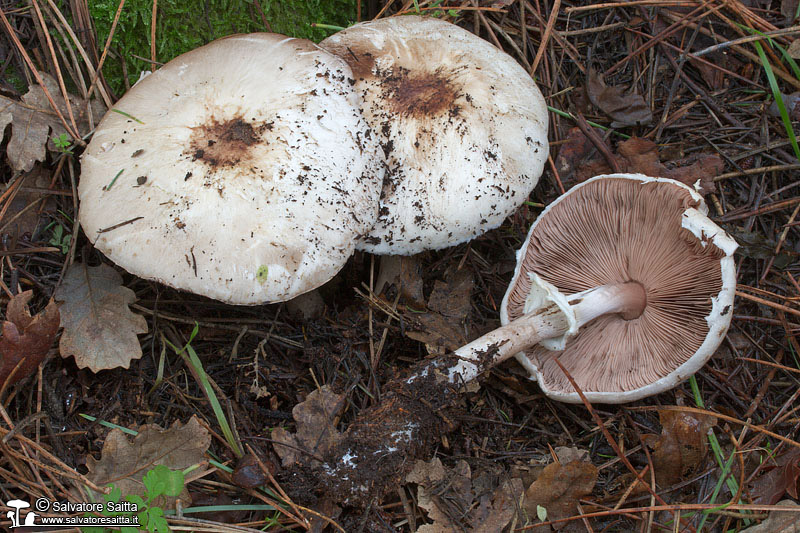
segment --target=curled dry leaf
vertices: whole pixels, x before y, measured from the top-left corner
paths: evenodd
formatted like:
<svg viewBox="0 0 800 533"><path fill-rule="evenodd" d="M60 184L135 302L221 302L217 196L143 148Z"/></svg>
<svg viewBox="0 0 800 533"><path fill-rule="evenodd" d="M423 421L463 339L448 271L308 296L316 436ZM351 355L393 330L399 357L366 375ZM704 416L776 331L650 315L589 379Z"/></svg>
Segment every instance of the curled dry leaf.
<svg viewBox="0 0 800 533"><path fill-rule="evenodd" d="M60 303L61 323L64 328L59 345L61 357L74 356L78 367L88 368L94 372L118 367L129 368L131 360L142 358L142 353L137 334L146 333L148 329L145 318L131 312L128 306L136 300L134 291L122 286L122 278L112 267L102 264L93 268L81 263L75 263L67 271L62 284L55 294L55 299Z"/></svg>
<svg viewBox="0 0 800 533"><path fill-rule="evenodd" d="M297 432L293 434L282 428L277 428L272 431L275 451L281 459L283 466L288 467L298 462L306 462L309 456L324 456L327 452L338 444L342 437L336 429L336 417L344 405L344 396L335 393L326 385L308 395L305 401L299 403L293 408L292 413L297 425Z"/></svg>
<svg viewBox="0 0 800 533"><path fill-rule="evenodd" d="M773 505L787 494L793 498L798 499L798 482L800 478L800 450L792 449L776 459L764 468L765 473L752 482L749 490L755 504Z"/></svg>
<svg viewBox="0 0 800 533"><path fill-rule="evenodd" d="M443 467L440 458L436 457L429 462L417 461L412 470L406 477L406 482L418 484L417 499L418 505L427 512L429 518L433 523L420 526L417 533L449 533L453 531L486 532L503 531L515 518L523 497L523 485L521 479L504 479L490 487L484 487L489 476L483 475L473 476L467 461L460 460L452 469Z"/></svg>
<svg viewBox="0 0 800 533"><path fill-rule="evenodd" d="M602 75L590 67L588 75L586 88L588 97L593 104L613 119L612 127L618 127L649 124L653 117L650 109L642 96L634 93L625 94L625 90L621 87L611 86L606 85Z"/></svg>
<svg viewBox="0 0 800 533"><path fill-rule="evenodd" d="M716 419L707 415L696 414L667 410L660 410L659 415L662 428L661 436L651 435L643 435L644 442L654 449L653 462L657 483L663 487L670 486L695 473L706 457L707 449L707 435L709 431L716 423Z"/></svg>
<svg viewBox="0 0 800 533"><path fill-rule="evenodd" d="M465 269L454 273L445 281L436 280L427 304L428 312L419 314L411 312L405 313L404 317L410 326L406 333L409 338L425 343L429 353L440 354L455 350L468 342L464 334L464 323L471 309L470 295L474 285L473 273Z"/></svg>
<svg viewBox="0 0 800 533"><path fill-rule="evenodd" d="M716 186L712 179L724 170L724 163L718 154L701 154L688 158L670 162L666 165L660 161L657 145L652 141L641 138L633 137L618 144L617 153L612 155L620 172L644 174L648 176L668 178L678 181L696 189L701 194L707 194L716 191ZM597 175L612 172L611 168L606 161L600 158L595 158L576 169L575 174L578 181L583 181Z"/></svg>
<svg viewBox="0 0 800 533"><path fill-rule="evenodd" d="M123 495L144 495L145 489L142 480L145 474L157 465L163 465L173 470L184 469L202 462L211 441L211 435L200 423L195 415L185 424L176 421L168 430L155 425L145 425L140 428L138 434L131 442L120 429L111 429L104 443L100 461L87 456L88 479L100 487L113 484L120 489ZM157 502L159 507L173 506L176 499L181 499L184 503L190 501L186 488L177 498L166 498Z"/></svg>
<svg viewBox="0 0 800 533"><path fill-rule="evenodd" d="M53 196L41 192L50 187L50 177L41 166L35 166L32 171L19 177L21 190L15 193L3 221L9 221L8 234L27 239L34 236L40 224L45 218L44 214L55 211L56 207ZM18 185L14 182L9 184L2 190ZM46 239L52 235L45 235Z"/></svg>
<svg viewBox="0 0 800 533"><path fill-rule="evenodd" d="M537 505L547 510L547 520L555 520L578 515L577 503L579 499L586 497L591 493L597 481L598 471L594 465L588 462L573 461L565 464L555 462L547 465L536 480L530 485L525 494L525 508L529 516L537 516ZM571 523L561 524L558 530L569 530Z"/></svg>
<svg viewBox="0 0 800 533"><path fill-rule="evenodd" d="M35 85L18 101L0 95L0 141L2 141L5 128L10 123L12 127L11 137L7 147L7 154L10 165L16 171L30 171L36 161L44 161L46 154L46 148L50 139L66 133L66 129L52 108L41 86ZM79 133L83 135L89 132L102 117L105 111L103 104L96 100L88 101L69 94L69 100ZM47 89L65 119L69 121L68 106L55 80L46 73L40 73ZM50 143L51 150L56 148Z"/></svg>
<svg viewBox="0 0 800 533"><path fill-rule="evenodd" d="M800 529L800 512L798 512L798 503L788 499L777 503L778 506L787 507L787 511L770 511L768 518L759 524L742 530L740 533L797 533Z"/></svg>
<svg viewBox="0 0 800 533"><path fill-rule="evenodd" d="M12 297L7 306L5 320L2 325L2 337L0 337L0 390L32 374L43 360L52 345L59 328L59 310L55 303L51 300L43 311L32 317L27 306L33 295L33 291L25 291Z"/></svg>

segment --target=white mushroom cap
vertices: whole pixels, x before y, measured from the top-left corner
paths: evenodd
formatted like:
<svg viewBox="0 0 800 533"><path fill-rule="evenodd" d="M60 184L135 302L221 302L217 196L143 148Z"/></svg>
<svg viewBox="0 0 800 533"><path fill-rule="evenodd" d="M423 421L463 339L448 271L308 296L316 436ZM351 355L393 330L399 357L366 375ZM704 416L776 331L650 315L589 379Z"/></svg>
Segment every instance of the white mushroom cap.
<svg viewBox="0 0 800 533"><path fill-rule="evenodd" d="M329 281L353 252L355 239L369 230L375 222L383 165L378 146L359 111L359 99L352 87L352 74L345 62L308 41L267 33L231 36L179 56L135 85L103 119L83 157L79 193L81 202L80 221L89 239L113 261L133 274L230 303L251 304L287 300Z"/></svg>
<svg viewBox="0 0 800 533"><path fill-rule="evenodd" d="M706 216L708 210L701 196L678 181L627 174L597 176L571 189L547 207L531 228L525 243L517 254L517 268L500 310L503 325L532 310L528 297L536 280L542 278L546 288L566 294L575 294L599 286L636 282L644 288L647 300L641 315L629 320L618 314L605 314L568 333L565 348L557 352L540 345L517 356L548 397L576 404L582 401L553 359L558 358L590 401L613 404L631 401L666 391L694 374L712 355L724 337L731 320L736 281L733 254L738 244Z"/></svg>
<svg viewBox="0 0 800 533"><path fill-rule="evenodd" d="M375 253L405 255L451 246L473 238L497 226L523 203L538 181L548 154L546 105L540 92L527 72L501 50L458 26L436 19L413 16L401 16L358 24L326 38L321 45L349 62L356 78L356 88L364 95L364 115L380 139L387 158L388 173L384 182L379 219L372 231L358 243L357 248Z"/></svg>

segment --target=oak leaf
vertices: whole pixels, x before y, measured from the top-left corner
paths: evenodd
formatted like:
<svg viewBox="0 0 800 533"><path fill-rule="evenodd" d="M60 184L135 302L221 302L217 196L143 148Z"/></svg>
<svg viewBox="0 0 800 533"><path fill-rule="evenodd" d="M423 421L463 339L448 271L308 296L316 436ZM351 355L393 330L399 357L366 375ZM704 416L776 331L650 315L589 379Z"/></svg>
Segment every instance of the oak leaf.
<svg viewBox="0 0 800 533"><path fill-rule="evenodd" d="M53 109L41 85L33 85L19 101L0 95L0 141L3 140L5 127L9 124L13 125L11 137L7 146L7 154L10 165L16 171L30 171L36 161L45 160L47 145L52 150L57 149L50 140L68 132ZM69 94L69 100L78 130L81 135L87 134L102 117L105 111L103 104L96 100L88 101ZM64 118L69 122L68 106L55 80L45 73L40 73L47 90Z"/></svg>
<svg viewBox="0 0 800 533"><path fill-rule="evenodd" d="M670 486L695 473L705 459L707 452L707 435L710 429L715 425L716 421L712 416L665 410L660 410L659 415L662 428L661 436L651 435L643 435L644 442L653 448L653 463L657 482L664 487Z"/></svg>
<svg viewBox="0 0 800 533"><path fill-rule="evenodd" d="M590 102L613 119L611 126L615 127L650 124L653 118L650 108L641 95L630 92L626 94L624 88L606 85L602 75L593 69L589 69L586 89Z"/></svg>
<svg viewBox="0 0 800 533"><path fill-rule="evenodd" d="M530 516L537 516L537 506L546 509L548 519L553 520L575 516L579 513L577 506L578 500L591 494L598 478L598 470L592 463L581 461L573 461L563 464L556 462L547 465L536 480L530 485L525 494L525 508ZM571 530L570 522L555 527L559 530Z"/></svg>
<svg viewBox="0 0 800 533"><path fill-rule="evenodd" d="M342 437L335 424L336 418L344 405L344 396L334 393L327 385L310 393L304 402L299 403L293 408L292 413L297 425L297 432L293 434L282 428L273 429L271 436L274 442L274 448L281 460L284 467L288 467L299 461L307 460L309 456L323 456L338 444Z"/></svg>
<svg viewBox="0 0 800 533"><path fill-rule="evenodd" d="M144 475L159 464L173 470L182 470L202 462L211 441L211 435L200 423L195 415L189 421L184 424L176 421L170 428L165 429L153 424L142 426L131 442L120 429L112 429L105 440L99 461L89 456L86 463L88 470L87 478L98 486L116 485L124 496L133 495L144 496L145 488L143 481ZM176 498L166 498L156 503L161 507L172 505L177 498L185 502L190 501L185 487L183 492Z"/></svg>
<svg viewBox="0 0 800 533"><path fill-rule="evenodd" d="M57 305L51 300L43 311L32 317L27 306L33 295L33 291L25 291L12 297L7 306L5 320L2 324L2 337L0 337L0 390L32 374L45 357L52 345L59 328L59 311Z"/></svg>
<svg viewBox="0 0 800 533"><path fill-rule="evenodd" d="M88 368L94 372L118 367L129 368L131 360L142 358L142 350L136 334L146 333L148 329L145 318L131 312L128 306L136 300L134 291L122 286L122 277L112 267L102 264L94 268L82 263L75 263L68 269L61 286L55 293L55 299L60 302L61 324L64 328L59 345L61 357L74 356L78 367Z"/></svg>

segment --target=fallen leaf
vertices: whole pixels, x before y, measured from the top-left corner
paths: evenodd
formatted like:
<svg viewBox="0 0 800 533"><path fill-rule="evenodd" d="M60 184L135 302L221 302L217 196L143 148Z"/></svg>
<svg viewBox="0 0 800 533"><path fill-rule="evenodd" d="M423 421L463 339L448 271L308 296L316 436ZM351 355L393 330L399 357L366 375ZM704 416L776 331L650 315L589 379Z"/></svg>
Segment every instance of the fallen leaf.
<svg viewBox="0 0 800 533"><path fill-rule="evenodd" d="M588 462L574 461L565 464L553 463L546 466L537 479L530 485L525 494L525 508L529 516L537 516L537 505L546 509L548 520L554 520L574 516L578 514L577 506L578 500L587 496L591 493L597 481L598 471L594 465ZM557 530L567 529L569 522L563 527L556 527Z"/></svg>
<svg viewBox="0 0 800 533"><path fill-rule="evenodd" d="M514 478L509 480L504 480L491 496L490 505L486 516L474 521L471 529L476 532L487 532L504 531L509 524L515 520L518 511L522 504L524 496L524 488L522 480L518 478Z"/></svg>
<svg viewBox="0 0 800 533"><path fill-rule="evenodd" d="M200 423L195 415L184 425L176 421L168 430L155 425L143 425L131 442L120 429L112 429L107 436L102 449L100 461L88 455L86 463L88 469L87 478L98 486L113 484L120 489L122 494L144 496L145 488L142 480L145 474L157 465L163 465L173 470L184 469L202 462L206 451L211 443L211 435ZM159 497L163 499L156 504L161 507L172 507L177 499L190 502L186 488L177 498Z"/></svg>
<svg viewBox="0 0 800 533"><path fill-rule="evenodd" d="M445 353L454 351L467 343L463 330L450 320L437 313L429 312L424 314L410 313L404 314L404 318L408 325L406 329L406 336L416 341L424 343L429 354L441 355Z"/></svg>
<svg viewBox="0 0 800 533"><path fill-rule="evenodd" d="M55 204L53 196L34 190L19 190L14 196L8 208L5 219L10 222L8 230L10 234L28 239L35 236L44 212L50 212L55 211ZM21 182L20 186L24 188L45 189L49 187L50 178L41 166L35 166L31 172L24 174L18 178ZM5 187L6 191L13 184L9 184Z"/></svg>
<svg viewBox="0 0 800 533"><path fill-rule="evenodd" d="M667 410L660 410L659 415L662 428L662 435L643 435L644 442L654 449L652 457L657 482L663 487L670 486L695 473L706 457L707 449L707 433L716 423L716 419L710 416Z"/></svg>
<svg viewBox="0 0 800 533"><path fill-rule="evenodd" d="M788 95L780 93L786 110L791 120L794 121L800 120L800 96L800 92L794 92ZM773 101L768 107L767 112L770 116L780 117L780 110L776 101Z"/></svg>
<svg viewBox="0 0 800 533"><path fill-rule="evenodd" d="M777 244L775 240L767 238L761 233L752 231L740 230L735 227L730 227L730 232L740 246L737 253L743 257L765 260L773 259L773 266L777 268L784 268L790 265L793 260L790 254L783 252L776 255L775 251Z"/></svg>
<svg viewBox="0 0 800 533"><path fill-rule="evenodd" d="M429 309L447 317L460 321L464 321L471 310L471 293L474 286L474 278L471 270L463 269L452 274L446 282L438 280L434 283L427 305Z"/></svg>
<svg viewBox="0 0 800 533"><path fill-rule="evenodd" d="M299 403L292 409L292 414L297 426L297 432L293 434L282 428L276 428L272 431L273 447L280 458L284 467L289 467L308 456L323 456L341 440L341 433L336 430L335 423L336 417L344 405L344 396L333 392L329 386L325 385L309 394L305 401Z"/></svg>
<svg viewBox="0 0 800 533"><path fill-rule="evenodd" d="M800 59L800 39L794 39L790 44L787 51L790 56L794 59Z"/></svg>
<svg viewBox="0 0 800 533"><path fill-rule="evenodd" d="M417 505L426 511L431 524L424 524L417 529L417 533L450 533L454 531L485 532L503 531L515 518L524 494L522 481L518 478L501 480L498 487L496 481L493 487L486 487L488 476L484 475L473 477L468 462L461 460L451 469L444 467L439 458L435 457L430 461L417 461L411 471L406 477L406 482L417 484Z"/></svg>
<svg viewBox="0 0 800 533"><path fill-rule="evenodd" d="M795 502L789 499L778 502L776 505L787 508L787 511L770 511L767 519L757 525L741 530L740 533L796 533L800 532L800 512L797 512L799 505Z"/></svg>
<svg viewBox="0 0 800 533"><path fill-rule="evenodd" d="M52 345L59 328L59 311L57 305L51 300L43 311L32 317L27 306L33 295L33 291L25 291L12 297L7 306L5 320L2 325L2 337L0 337L0 390L31 375L42 362Z"/></svg>
<svg viewBox="0 0 800 533"><path fill-rule="evenodd" d="M403 315L409 326L405 334L410 338L425 343L428 353L440 355L449 351L453 351L467 343L464 330L464 323L471 309L471 292L474 286L474 280L472 272L465 269L454 273L444 282L437 279L427 303L428 312L424 313L407 312Z"/></svg>
<svg viewBox="0 0 800 533"><path fill-rule="evenodd" d="M376 294L380 294L392 285L399 292L406 304L416 308L424 307L423 285L420 255L404 256L389 255L380 257L379 270L375 280L374 290Z"/></svg>
<svg viewBox="0 0 800 533"><path fill-rule="evenodd" d="M66 129L52 108L41 86L33 85L19 101L0 95L0 141L3 141L4 130L8 123L12 125L11 137L7 147L7 154L10 165L16 171L30 171L36 161L41 161L45 159L48 142L51 150L56 150L50 138L66 133ZM95 125L100 120L105 112L103 104L96 100L89 101L70 95L69 101L80 134L84 135L91 130L90 115ZM68 107L55 80L46 73L40 73L49 93L65 119L69 122Z"/></svg>
<svg viewBox="0 0 800 533"><path fill-rule="evenodd" d="M589 452L588 450L575 447L559 446L555 448L556 457L561 464L566 464L575 461L589 461Z"/></svg>
<svg viewBox="0 0 800 533"><path fill-rule="evenodd" d="M602 75L591 67L588 73L586 90L588 97L594 105L613 119L611 126L615 128L625 126L642 125L651 123L653 118L649 107L641 95L633 93L625 94L623 87L607 86Z"/></svg>
<svg viewBox="0 0 800 533"><path fill-rule="evenodd" d="M557 169L562 182L568 182L572 177L576 170L580 168L589 161L597 158L599 154L593 142L577 127L573 127L569 132L566 138L559 148L555 163ZM598 136L602 139L602 134Z"/></svg>
<svg viewBox="0 0 800 533"><path fill-rule="evenodd" d="M772 505L779 501L787 494L793 498L798 498L798 481L800 477L800 450L793 449L774 460L774 464L763 468L766 472L753 481L750 488L750 493L755 504Z"/></svg>
<svg viewBox="0 0 800 533"><path fill-rule="evenodd" d="M102 264L94 268L82 263L75 263L67 271L62 284L55 294L55 299L60 302L61 324L64 328L59 345L61 357L74 356L79 368L89 368L92 372L119 367L129 368L131 360L140 359L143 353L136 334L146 333L148 329L145 318L131 312L128 306L136 299L133 291L121 285L123 279L112 267Z"/></svg>
<svg viewBox="0 0 800 533"><path fill-rule="evenodd" d="M639 173L655 177L662 177L676 180L693 188L701 194L706 194L716 191L716 186L712 179L723 171L724 164L721 158L715 154L702 154L682 160L671 162L668 167L660 161L657 145L652 141L641 138L633 137L617 144L617 153L613 156L617 165L621 172ZM583 181L597 175L611 172L611 168L604 160L595 159L577 170L576 174L579 181Z"/></svg>
<svg viewBox="0 0 800 533"><path fill-rule="evenodd" d="M794 21L798 14L798 4L800 4L797 0L781 0L781 3L780 7L781 13L786 19L787 24L791 24L793 20Z"/></svg>

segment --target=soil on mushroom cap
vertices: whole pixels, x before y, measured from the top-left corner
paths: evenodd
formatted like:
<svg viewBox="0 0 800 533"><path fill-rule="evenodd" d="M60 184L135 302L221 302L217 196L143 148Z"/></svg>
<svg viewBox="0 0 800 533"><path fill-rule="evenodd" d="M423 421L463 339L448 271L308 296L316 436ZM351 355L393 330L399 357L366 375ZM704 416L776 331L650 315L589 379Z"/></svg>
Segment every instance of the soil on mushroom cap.
<svg viewBox="0 0 800 533"><path fill-rule="evenodd" d="M204 161L211 169L230 167L238 164L250 156L251 147L257 144L267 142L262 138L263 132L271 129L271 123L265 122L251 122L241 115L222 120L213 115L209 120L193 129L188 149L185 153L195 160Z"/></svg>

